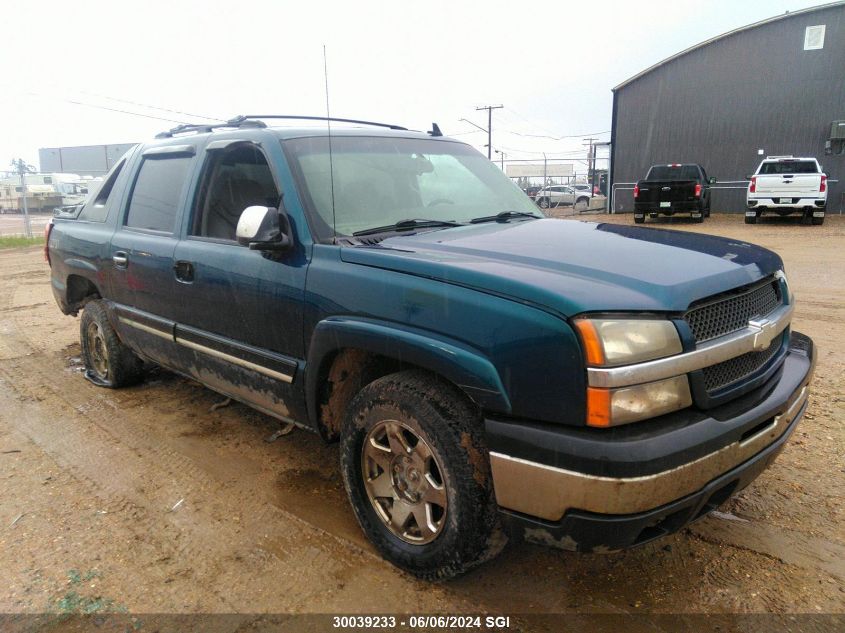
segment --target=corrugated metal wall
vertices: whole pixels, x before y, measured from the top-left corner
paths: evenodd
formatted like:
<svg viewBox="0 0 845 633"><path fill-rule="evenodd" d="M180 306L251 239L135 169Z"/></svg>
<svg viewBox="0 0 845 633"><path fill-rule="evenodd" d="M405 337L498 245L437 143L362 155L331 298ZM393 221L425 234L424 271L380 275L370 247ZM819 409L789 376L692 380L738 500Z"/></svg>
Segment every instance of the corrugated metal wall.
<svg viewBox="0 0 845 633"><path fill-rule="evenodd" d="M123 154L124 154L136 144L111 144L107 145L82 146L55 148L39 148L39 171L47 173L75 173L81 175L87 175L100 176L105 174Z"/></svg>
<svg viewBox="0 0 845 633"><path fill-rule="evenodd" d="M633 182L643 177L651 164L681 162L699 163L720 181L741 180L759 165L758 148L768 155L792 154L817 157L831 178L840 180L829 188L828 212L842 211L845 173L845 154L824 155L832 120L845 120L845 6L837 6L787 17L730 35L666 63L617 90L613 176L614 183ZM744 211L745 188L737 190L717 190L712 193L712 210L738 212ZM826 25L823 50L803 50L806 26ZM633 209L632 191L616 190L615 211L629 212Z"/></svg>

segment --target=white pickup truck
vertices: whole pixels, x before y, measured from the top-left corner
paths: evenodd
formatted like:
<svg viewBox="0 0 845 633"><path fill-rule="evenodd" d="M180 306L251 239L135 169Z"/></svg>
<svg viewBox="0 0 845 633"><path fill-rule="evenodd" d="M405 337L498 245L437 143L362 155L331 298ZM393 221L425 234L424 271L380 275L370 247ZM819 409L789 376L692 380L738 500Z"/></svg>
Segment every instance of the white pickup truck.
<svg viewBox="0 0 845 633"><path fill-rule="evenodd" d="M798 158L791 156L771 156L763 160L754 175L749 176L750 181L747 192L747 208L745 214L745 222L752 225L765 212L773 212L783 216L799 212L803 214L804 224L822 225L825 217L827 197L827 176L815 158Z"/></svg>

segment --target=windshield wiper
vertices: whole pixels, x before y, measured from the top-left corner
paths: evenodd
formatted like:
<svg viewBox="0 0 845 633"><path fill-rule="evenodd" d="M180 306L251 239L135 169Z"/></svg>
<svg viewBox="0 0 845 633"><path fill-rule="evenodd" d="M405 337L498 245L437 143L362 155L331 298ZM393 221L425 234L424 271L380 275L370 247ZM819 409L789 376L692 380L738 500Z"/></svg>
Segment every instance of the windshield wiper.
<svg viewBox="0 0 845 633"><path fill-rule="evenodd" d="M527 217L539 219L542 217L528 212L514 211L510 210L508 211L503 211L495 215L475 218L469 221L473 224L478 223L497 221L501 221L517 217Z"/></svg>
<svg viewBox="0 0 845 633"><path fill-rule="evenodd" d="M418 228L443 227L454 227L463 226L463 224L458 222L452 221L425 219L407 219L398 221L394 224L380 227L376 227L362 230L353 233L352 236L361 236L393 231L408 230Z"/></svg>

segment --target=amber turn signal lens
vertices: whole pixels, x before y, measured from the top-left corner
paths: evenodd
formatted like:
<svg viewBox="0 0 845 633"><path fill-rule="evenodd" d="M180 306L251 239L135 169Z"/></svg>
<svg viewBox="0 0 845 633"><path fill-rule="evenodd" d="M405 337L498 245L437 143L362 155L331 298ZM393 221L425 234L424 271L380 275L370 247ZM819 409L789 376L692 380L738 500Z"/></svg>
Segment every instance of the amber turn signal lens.
<svg viewBox="0 0 845 633"><path fill-rule="evenodd" d="M609 427L611 423L611 390L589 387L587 389L587 425L602 428Z"/></svg>
<svg viewBox="0 0 845 633"><path fill-rule="evenodd" d="M578 319L573 322L581 338L584 347L587 364L595 366L604 365L605 359L602 343L599 337L595 326L591 320L587 319Z"/></svg>

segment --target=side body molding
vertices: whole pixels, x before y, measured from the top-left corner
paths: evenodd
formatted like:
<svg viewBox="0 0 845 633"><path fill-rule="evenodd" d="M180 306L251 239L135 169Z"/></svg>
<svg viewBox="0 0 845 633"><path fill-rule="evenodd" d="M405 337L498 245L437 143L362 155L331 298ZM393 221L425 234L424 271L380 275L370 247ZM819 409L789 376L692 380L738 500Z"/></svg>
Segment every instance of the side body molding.
<svg viewBox="0 0 845 633"><path fill-rule="evenodd" d="M319 416L317 405L320 371L325 362L337 350L348 348L358 349L435 372L454 383L482 408L507 414L511 413L511 404L498 372L491 362L470 346L436 336L431 333L391 323L385 323L370 319L345 317L330 317L318 323L314 329L309 347L305 378L309 418L315 424Z"/></svg>

